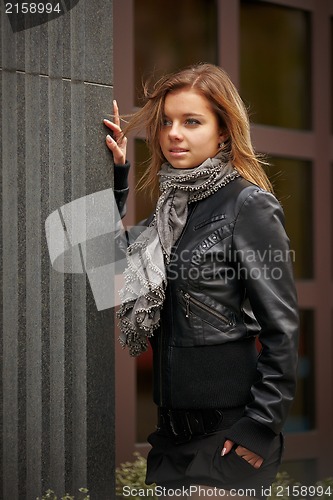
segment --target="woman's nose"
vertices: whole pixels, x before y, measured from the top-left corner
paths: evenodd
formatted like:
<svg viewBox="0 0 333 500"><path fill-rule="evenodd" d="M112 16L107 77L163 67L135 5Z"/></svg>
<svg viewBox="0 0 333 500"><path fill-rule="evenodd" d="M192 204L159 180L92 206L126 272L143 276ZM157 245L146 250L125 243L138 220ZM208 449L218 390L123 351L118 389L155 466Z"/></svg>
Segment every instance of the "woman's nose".
<svg viewBox="0 0 333 500"><path fill-rule="evenodd" d="M169 130L169 138L173 140L178 140L182 139L182 134L180 126L177 124L173 123Z"/></svg>

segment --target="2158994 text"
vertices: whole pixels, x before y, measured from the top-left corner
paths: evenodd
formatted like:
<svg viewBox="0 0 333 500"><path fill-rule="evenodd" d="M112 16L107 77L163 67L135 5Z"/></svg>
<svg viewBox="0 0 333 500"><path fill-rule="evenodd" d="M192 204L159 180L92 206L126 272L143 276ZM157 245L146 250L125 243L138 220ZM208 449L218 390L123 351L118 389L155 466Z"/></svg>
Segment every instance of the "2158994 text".
<svg viewBox="0 0 333 500"><path fill-rule="evenodd" d="M6 14L46 14L57 13L59 14L63 12L61 4L59 3L54 4L50 2L45 3L41 2L36 3L32 2L28 2L18 3L7 2L5 5L5 10Z"/></svg>

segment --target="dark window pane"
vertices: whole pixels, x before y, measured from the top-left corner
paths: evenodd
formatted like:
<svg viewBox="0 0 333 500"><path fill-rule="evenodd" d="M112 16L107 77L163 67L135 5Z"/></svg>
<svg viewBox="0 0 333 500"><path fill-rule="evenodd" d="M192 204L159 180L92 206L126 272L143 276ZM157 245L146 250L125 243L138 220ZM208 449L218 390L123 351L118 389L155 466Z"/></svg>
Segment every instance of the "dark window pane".
<svg viewBox="0 0 333 500"><path fill-rule="evenodd" d="M253 0L243 0L241 4L241 59L240 63L241 77L241 96L249 107L252 121L258 123L288 128L311 129L311 90L310 69L311 47L310 14L306 11L275 5Z"/></svg>
<svg viewBox="0 0 333 500"><path fill-rule="evenodd" d="M285 431L290 432L303 432L315 428L315 388L314 359L314 314L312 310L302 310L300 313L300 331L299 354L297 390L295 399L293 403L292 408L285 425Z"/></svg>
<svg viewBox="0 0 333 500"><path fill-rule="evenodd" d="M135 71L136 95L140 95L142 88L142 82L154 72L157 77L161 75L181 68L194 63L203 62L217 63L217 0L168 0L134 0L135 14L134 20L135 32L134 44L135 50ZM139 98L136 105L140 105Z"/></svg>
<svg viewBox="0 0 333 500"><path fill-rule="evenodd" d="M291 241L291 248L293 251L293 259L295 278L300 279L309 279L313 278L313 224L312 215L313 211L312 194L312 166L310 162L296 159L278 158L274 157L269 159L270 165L267 171L272 182L276 195L283 207L286 219L286 229Z"/></svg>

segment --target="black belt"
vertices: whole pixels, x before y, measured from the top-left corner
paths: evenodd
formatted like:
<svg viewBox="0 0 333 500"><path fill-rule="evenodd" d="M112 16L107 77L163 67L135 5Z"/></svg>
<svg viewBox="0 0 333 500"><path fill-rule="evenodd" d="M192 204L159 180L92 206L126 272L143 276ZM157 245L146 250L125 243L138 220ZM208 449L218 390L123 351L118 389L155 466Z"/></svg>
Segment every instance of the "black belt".
<svg viewBox="0 0 333 500"><path fill-rule="evenodd" d="M220 409L188 410L177 410L159 407L158 410L158 428L165 432L173 438L176 443L180 443L190 441L193 436L206 435L229 427L241 417L244 411L244 407L240 408L224 410Z"/></svg>

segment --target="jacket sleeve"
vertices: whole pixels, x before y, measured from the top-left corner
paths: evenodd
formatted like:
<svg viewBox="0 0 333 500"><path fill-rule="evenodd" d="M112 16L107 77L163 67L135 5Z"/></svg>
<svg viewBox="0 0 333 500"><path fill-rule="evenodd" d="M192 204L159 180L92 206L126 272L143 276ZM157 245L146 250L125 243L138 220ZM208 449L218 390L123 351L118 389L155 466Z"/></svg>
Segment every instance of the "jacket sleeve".
<svg viewBox="0 0 333 500"><path fill-rule="evenodd" d="M138 223L134 226L128 229L123 226L122 221L118 221L117 228L115 235L115 274L122 274L126 266L126 255L128 246L136 240L139 235L143 232L154 216L152 214L150 217ZM124 165L114 165L114 194L116 203L121 220L126 216L126 202L129 194L128 175L130 167L130 164L127 160Z"/></svg>
<svg viewBox="0 0 333 500"><path fill-rule="evenodd" d="M118 210L121 218L125 217L126 213L126 203L129 191L128 180L128 176L130 165L127 160L124 165L120 165L114 164L114 194Z"/></svg>
<svg viewBox="0 0 333 500"><path fill-rule="evenodd" d="M251 389L252 398L247 406L243 417L229 430L227 438L253 451L262 457L267 458L272 439L281 432L295 393L296 383L298 334L299 326L297 300L290 255L289 241L284 228L284 216L281 206L272 194L258 188L249 194L239 208L234 228L233 242L237 257L237 265L240 278L243 282L254 314L261 328L259 337L262 348L257 361L257 378Z"/></svg>

